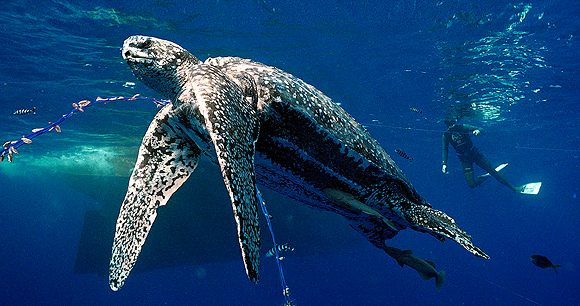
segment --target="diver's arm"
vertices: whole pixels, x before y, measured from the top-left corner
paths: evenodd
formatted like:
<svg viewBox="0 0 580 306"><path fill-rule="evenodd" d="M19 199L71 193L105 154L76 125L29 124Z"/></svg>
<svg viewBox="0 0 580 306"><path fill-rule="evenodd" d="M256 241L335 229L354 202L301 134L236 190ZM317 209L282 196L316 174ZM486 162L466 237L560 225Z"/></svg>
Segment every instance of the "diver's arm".
<svg viewBox="0 0 580 306"><path fill-rule="evenodd" d="M447 173L447 169L448 151L448 147L450 139L449 135L446 133L444 133L442 137L442 171L445 175Z"/></svg>
<svg viewBox="0 0 580 306"><path fill-rule="evenodd" d="M475 135L477 135L483 132L483 129L479 127L466 124L463 124L463 127L467 130Z"/></svg>

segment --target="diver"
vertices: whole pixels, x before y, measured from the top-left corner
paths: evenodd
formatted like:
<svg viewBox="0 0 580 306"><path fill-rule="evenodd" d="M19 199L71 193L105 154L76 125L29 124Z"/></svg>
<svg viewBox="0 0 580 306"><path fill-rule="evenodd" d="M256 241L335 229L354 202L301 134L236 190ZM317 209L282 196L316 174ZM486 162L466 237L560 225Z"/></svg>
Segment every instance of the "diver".
<svg viewBox="0 0 580 306"><path fill-rule="evenodd" d="M443 133L442 162L442 173L447 174L448 147L450 142L455 150L460 161L463 171L464 177L469 187L474 188L478 186L486 180L489 175L493 176L496 180L507 187L515 193L521 192L519 188L513 187L497 170L501 169L499 166L496 170L479 150L478 148L473 145L470 134L477 135L481 133L482 129L477 127L465 124L457 124L457 119L445 119L444 122L448 129ZM474 173L473 162L488 173L475 177Z"/></svg>

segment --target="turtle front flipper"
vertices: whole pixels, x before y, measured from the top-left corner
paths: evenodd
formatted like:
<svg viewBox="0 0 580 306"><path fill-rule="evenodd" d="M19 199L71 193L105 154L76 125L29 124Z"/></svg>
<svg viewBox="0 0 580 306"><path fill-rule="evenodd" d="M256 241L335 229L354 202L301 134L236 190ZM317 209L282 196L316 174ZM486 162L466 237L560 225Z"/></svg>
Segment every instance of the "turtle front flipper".
<svg viewBox="0 0 580 306"><path fill-rule="evenodd" d="M254 165L255 145L259 131L259 120L256 109L255 88L242 88L232 79L212 66L206 65L199 65L192 73L190 82L186 87L179 100L191 99L194 94L199 112L205 121L205 127L212 140L225 185L229 193L236 222L239 241L243 259L248 276L252 282L257 283L259 278L259 260L260 238L258 219L258 205ZM255 86L252 79L245 78L241 81L236 79L242 86Z"/></svg>
<svg viewBox="0 0 580 306"><path fill-rule="evenodd" d="M167 105L158 112L148 129L141 144L137 161L129 182L129 186L118 217L109 270L109 281L111 289L116 291L122 286L133 267L156 217L158 207L165 205L171 196L187 179L195 169L199 160L201 152L197 146L186 134L180 125L174 123L171 113L171 105Z"/></svg>

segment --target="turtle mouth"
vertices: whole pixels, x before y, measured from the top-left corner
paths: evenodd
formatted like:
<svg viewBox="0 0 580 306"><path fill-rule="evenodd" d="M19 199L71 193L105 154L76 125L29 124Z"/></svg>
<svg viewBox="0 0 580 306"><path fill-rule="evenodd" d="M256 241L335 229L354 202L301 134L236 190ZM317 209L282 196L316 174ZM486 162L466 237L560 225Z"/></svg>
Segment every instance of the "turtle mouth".
<svg viewBox="0 0 580 306"><path fill-rule="evenodd" d="M125 49L122 54L124 59L128 62L142 63L149 64L153 62L154 60L149 56L148 52L141 50L137 50Z"/></svg>

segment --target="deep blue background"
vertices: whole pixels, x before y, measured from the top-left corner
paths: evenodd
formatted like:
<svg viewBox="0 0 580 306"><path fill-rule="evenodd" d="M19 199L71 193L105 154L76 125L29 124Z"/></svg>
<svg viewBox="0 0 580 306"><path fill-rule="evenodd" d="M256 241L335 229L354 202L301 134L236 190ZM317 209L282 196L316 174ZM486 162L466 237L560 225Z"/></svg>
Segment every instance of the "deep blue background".
<svg viewBox="0 0 580 306"><path fill-rule="evenodd" d="M396 161L422 196L438 209L450 214L491 257L491 261L474 257L452 241L441 243L431 236L406 230L390 242L393 246L413 250L416 256L434 261L448 275L442 291L436 292L433 279L425 283L410 267L400 268L390 257L361 239L340 247L320 246L321 252L314 251L319 240L305 242L282 263L296 304L300 305L578 305L580 189L579 77L580 65L580 4L572 0L540 1L337 1L305 3L301 1L11 1L0 3L0 136L3 141L16 139L70 111L72 102L109 96L156 95L138 82L123 62L119 51L125 37L139 33L175 41L203 60L211 56L240 56L278 67L297 76L326 93L362 123ZM228 247L222 252L231 252L232 261L202 261L189 265L132 274L120 292L112 292L104 275L73 273L85 210L120 206L138 144L156 110L152 102L118 102L94 107L62 123L63 132L41 136L22 148L12 163L0 163L0 293L3 305L281 305L283 301L274 261L263 259L260 284L252 285L244 273L238 250ZM450 175L440 173L442 118L449 114L463 114L465 122L484 127L484 133L474 139L493 164L510 163L503 173L515 185L541 180L544 184L538 196L515 195L492 179L473 191L464 183L456 156L450 155ZM298 203L266 200L286 222L278 227L279 241L309 241L309 230L330 240L353 239L345 221L323 213L312 213L334 225L311 229L283 215ZM231 225L177 238L206 240L192 246L202 249L224 235L236 234L230 212L219 216ZM532 266L528 257L540 253L561 266L558 274ZM223 189L210 185L193 187L191 201L196 204L195 191L223 198ZM37 107L37 115L13 116L15 109ZM395 154L399 148L415 159L412 163ZM227 200L210 204L229 208ZM423 110L422 115L410 111L409 106Z"/></svg>

